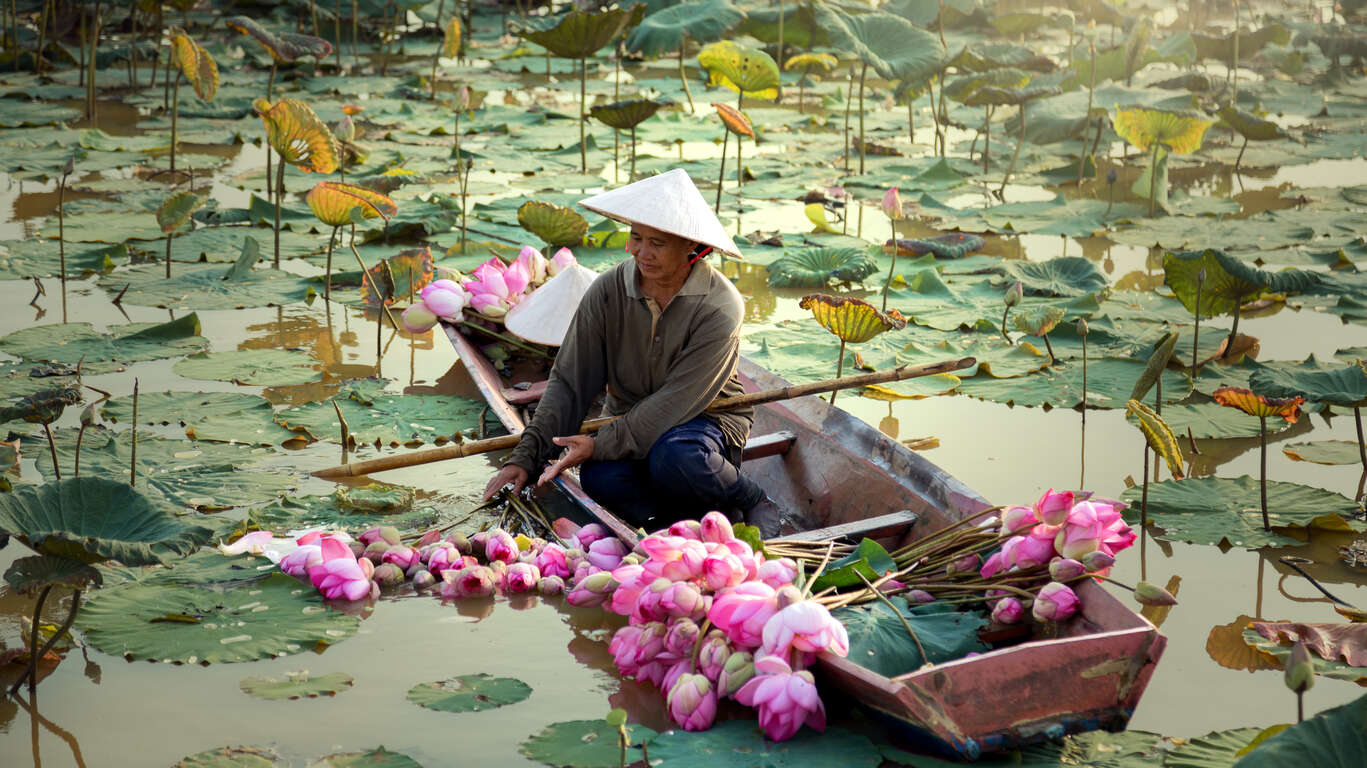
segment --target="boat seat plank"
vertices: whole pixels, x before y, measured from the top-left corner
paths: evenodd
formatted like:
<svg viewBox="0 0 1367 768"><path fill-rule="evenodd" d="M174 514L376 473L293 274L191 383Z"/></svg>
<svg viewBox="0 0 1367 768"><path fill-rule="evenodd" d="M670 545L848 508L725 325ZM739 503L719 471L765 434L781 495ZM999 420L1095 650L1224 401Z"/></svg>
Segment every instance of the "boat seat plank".
<svg viewBox="0 0 1367 768"><path fill-rule="evenodd" d="M783 430L750 438L745 444L742 454L742 461L748 461L787 453L798 438L794 431Z"/></svg>
<svg viewBox="0 0 1367 768"><path fill-rule="evenodd" d="M904 510L897 512L868 518L838 525L804 531L781 537L776 541L822 541L844 537L862 537L885 529L909 527L917 522L918 516L910 510Z"/></svg>

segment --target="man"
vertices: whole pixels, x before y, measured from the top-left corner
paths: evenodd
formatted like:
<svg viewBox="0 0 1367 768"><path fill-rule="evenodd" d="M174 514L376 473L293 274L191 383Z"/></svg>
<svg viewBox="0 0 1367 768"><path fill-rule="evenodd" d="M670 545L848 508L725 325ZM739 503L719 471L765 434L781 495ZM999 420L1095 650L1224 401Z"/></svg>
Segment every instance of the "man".
<svg viewBox="0 0 1367 768"><path fill-rule="evenodd" d="M678 169L581 201L581 206L630 225L628 259L597 278L581 301L551 373L547 388L516 449L485 489L486 500L507 484L520 491L535 473L542 485L570 467L580 466L580 482L591 497L632 524L652 528L715 510L742 516L768 536L778 533L779 513L760 488L739 473L740 454L753 420L752 408L713 414L703 411L717 397L743 393L736 369L744 303L734 286L702 258L714 249L737 254L737 249L685 172ZM592 436L576 434L595 399L606 388L605 414L621 416ZM562 448L565 454L542 469L543 464Z"/></svg>

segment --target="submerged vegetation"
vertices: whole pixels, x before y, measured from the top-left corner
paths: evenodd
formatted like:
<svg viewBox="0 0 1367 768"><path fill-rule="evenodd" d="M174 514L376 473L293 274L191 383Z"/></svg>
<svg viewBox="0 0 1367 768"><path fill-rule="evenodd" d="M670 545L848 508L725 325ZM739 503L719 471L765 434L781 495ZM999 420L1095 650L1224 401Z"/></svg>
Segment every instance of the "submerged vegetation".
<svg viewBox="0 0 1367 768"><path fill-rule="evenodd" d="M254 726L288 758L317 757L288 741L307 699L333 696L385 732L348 733L322 764L419 764L374 740L424 756L451 749L449 720L502 706L530 713L517 741L461 720L480 761L524 757L552 765L686 764L703 751L768 755L777 764L923 764L860 716L833 713L825 735L812 732L816 711L748 688L777 744L731 721L698 735L666 730L710 720L720 685L695 669L668 702L607 670L613 623L555 595L588 582L565 573L543 588L517 560L527 552L542 577L575 560L623 556L616 538L556 561L554 511L512 498L501 509L472 503L490 467L473 459L341 488L307 474L335 462L487 437L496 422L452 361L438 318L470 331L500 369L544 371L551 350L513 338L501 321L524 297L575 261L598 272L622 259L622 226L574 206L587 193L679 166L701 186L744 253L719 265L747 299L742 354L796 383L861 372L972 356L967 369L862 389L839 404L896 439L901 416L944 469L990 497L1022 498L1073 480L1132 505L1105 504L1105 524L1017 506L995 523L1014 538L970 528L883 556L926 586L883 595L891 568L864 542L772 551L837 573L870 602L838 615L859 641L896 639L899 673L989 648L1005 625L1029 625L1038 636L1077 607L1071 589L1024 594L1009 572L955 654L937 655L947 611L984 560L1040 570L1061 554L1056 584L1110 570L1087 547L1133 525L1138 565L1115 565L1193 678L1158 674L1134 722L1173 733L1087 733L1005 758L1046 766L1121 754L1139 763L1230 765L1255 740L1239 765L1363 764L1361 740L1338 738L1361 720L1367 653L1359 606L1367 465L1361 410L1367 403L1367 160L1362 4L1327 5L938 1L517 3L101 3L19 0L4 6L0 53L0 168L11 207L0 214L0 287L12 310L0 327L0 536L8 602L0 638L0 752L19 754L25 716L73 749L98 725L65 717L89 683L103 708L147 679L117 658L164 660L214 707L276 707ZM204 712L148 760L269 765L282 756L241 741ZM363 667L389 653L370 612L402 616L423 667L393 670L393 703L357 695L379 684ZM316 526L369 539L359 552L310 539L299 564L323 595L277 571L264 544ZM1259 561L1251 617L1184 614L1172 596L1227 599L1229 562ZM1222 684L1240 685L1239 728L1198 736L1216 720L1158 712L1179 699L1206 707ZM719 676L728 665L701 622L672 642ZM479 535L509 573L437 567ZM1283 732L1291 702L1272 674L1233 678L1225 669L1275 669L1314 717ZM1278 570L1281 596L1303 576L1327 598L1264 599L1263 562ZM811 675L788 659L759 665L805 697ZM1146 571L1186 558L1207 570L1157 586ZM933 549L948 540L977 547L968 561ZM165 727L108 716L138 738ZM581 660L570 680L548 637ZM573 720L581 707L617 708L604 720ZM357 270L332 269L336 248L350 248ZM275 703L224 703L218 689ZM456 606L411 597L430 586ZM563 609L511 614L539 599ZM253 661L259 676L220 670Z"/></svg>

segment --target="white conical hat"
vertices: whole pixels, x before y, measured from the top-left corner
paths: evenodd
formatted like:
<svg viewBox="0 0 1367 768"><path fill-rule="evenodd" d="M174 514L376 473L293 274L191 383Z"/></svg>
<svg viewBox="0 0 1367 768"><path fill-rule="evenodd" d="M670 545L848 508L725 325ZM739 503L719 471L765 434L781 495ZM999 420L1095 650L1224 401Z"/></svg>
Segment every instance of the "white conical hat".
<svg viewBox="0 0 1367 768"><path fill-rule="evenodd" d="M598 274L576 263L565 268L513 307L505 317L505 327L521 338L530 342L554 346L561 346L573 316L582 298Z"/></svg>
<svg viewBox="0 0 1367 768"><path fill-rule="evenodd" d="M741 254L687 173L681 169L674 169L580 201L580 205L589 210L628 224L638 223L707 245L738 258Z"/></svg>

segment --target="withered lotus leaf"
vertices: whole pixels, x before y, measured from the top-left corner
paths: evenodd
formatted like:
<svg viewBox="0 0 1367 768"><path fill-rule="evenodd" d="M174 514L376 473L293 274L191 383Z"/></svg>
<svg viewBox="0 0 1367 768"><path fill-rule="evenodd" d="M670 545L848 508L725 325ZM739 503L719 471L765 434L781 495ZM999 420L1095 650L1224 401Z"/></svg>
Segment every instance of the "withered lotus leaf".
<svg viewBox="0 0 1367 768"><path fill-rule="evenodd" d="M381 218L388 219L397 213L397 205L391 198L377 191L357 185L332 181L318 182L306 197L306 201L317 218L324 223L334 227L346 225L351 222L351 210L359 208L363 218Z"/></svg>
<svg viewBox="0 0 1367 768"><path fill-rule="evenodd" d="M752 125L748 118L737 109L726 104L720 103L714 103L716 108L723 123L729 131L736 135L753 138L755 137Z"/></svg>
<svg viewBox="0 0 1367 768"><path fill-rule="evenodd" d="M902 330L908 321L895 309L885 313L866 301L850 297L839 297L818 293L805 296L798 302L801 308L811 310L818 323L846 343L858 343L866 341L888 330Z"/></svg>
<svg viewBox="0 0 1367 768"><path fill-rule="evenodd" d="M257 98L253 104L266 126L268 143L286 161L306 172L332 173L339 165L339 147L331 131L307 104L293 99L281 99L273 104L264 98Z"/></svg>
<svg viewBox="0 0 1367 768"><path fill-rule="evenodd" d="M175 61L181 72L192 85L197 95L206 102L213 100L219 84L219 75L216 63L210 55L190 37L181 30L176 30L172 33L171 44Z"/></svg>
<svg viewBox="0 0 1367 768"><path fill-rule="evenodd" d="M1223 386L1213 391L1212 395L1215 400L1222 405L1236 408L1250 415L1261 417L1282 417L1289 423L1293 424L1297 422L1301 414L1299 406L1306 401L1300 396L1288 398L1271 398L1256 394L1251 389L1229 386Z"/></svg>

